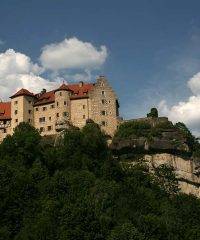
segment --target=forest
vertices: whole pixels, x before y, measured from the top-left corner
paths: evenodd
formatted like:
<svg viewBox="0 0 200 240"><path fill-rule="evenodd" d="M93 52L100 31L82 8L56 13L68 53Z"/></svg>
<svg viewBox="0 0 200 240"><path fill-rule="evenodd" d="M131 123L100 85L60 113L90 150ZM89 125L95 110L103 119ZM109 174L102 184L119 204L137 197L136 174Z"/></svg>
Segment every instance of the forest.
<svg viewBox="0 0 200 240"><path fill-rule="evenodd" d="M160 240L195 240L200 239L200 201L193 196L184 194L179 192L178 184L172 168L163 165L155 171L155 175L150 175L142 159L135 159L135 164L131 165L114 158L107 144L105 135L96 124L90 123L80 130L76 128L72 128L65 130L64 136L57 147L42 143L40 135L36 129L25 123L20 123L12 136L7 136L0 145L0 240L7 240Z"/></svg>

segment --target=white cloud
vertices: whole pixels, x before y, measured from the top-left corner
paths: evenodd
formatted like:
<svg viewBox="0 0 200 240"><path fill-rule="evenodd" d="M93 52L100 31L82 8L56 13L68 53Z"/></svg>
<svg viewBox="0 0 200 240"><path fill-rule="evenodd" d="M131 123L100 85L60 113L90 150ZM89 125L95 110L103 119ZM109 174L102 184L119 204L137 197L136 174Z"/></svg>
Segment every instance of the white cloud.
<svg viewBox="0 0 200 240"><path fill-rule="evenodd" d="M5 52L0 54L0 78L4 77L11 74L26 74L28 73L41 74L43 70L42 68L37 65L39 64L34 64L32 63L30 58L24 54L17 52L16 53L13 49L9 49Z"/></svg>
<svg viewBox="0 0 200 240"><path fill-rule="evenodd" d="M105 46L102 46L98 49L90 43L81 41L76 38L70 38L58 43L47 45L42 48L42 53L40 57L40 63L33 63L30 57L24 54L11 49L9 49L4 52L0 53L0 99L6 100L17 91L22 88L25 88L32 92L37 93L43 88L50 90L58 87L63 81L67 82L68 81L74 82L81 81L90 81L93 77L92 72L100 67L105 61L107 57L107 50ZM44 79L44 74L48 75L51 80Z"/></svg>
<svg viewBox="0 0 200 240"><path fill-rule="evenodd" d="M168 116L169 119L175 123L178 122L182 122L186 124L193 132L194 133L200 133L200 73L198 73L192 77L187 83L190 88L195 95L188 98L187 101L182 101L170 107L168 105L166 101L164 100L161 101L158 106L158 110L164 115Z"/></svg>
<svg viewBox="0 0 200 240"><path fill-rule="evenodd" d="M58 86L58 81L51 82L39 76L44 70L37 64L32 63L30 58L24 54L16 52L12 49L10 49L5 52L0 54L0 98L6 99L17 91L21 88L26 88L33 92L39 92L43 88L51 89Z"/></svg>
<svg viewBox="0 0 200 240"><path fill-rule="evenodd" d="M65 74L65 76L64 76L67 81L77 82L84 81L82 82L92 81L90 80L94 79L94 77L89 70L85 70L85 71L81 73L69 74Z"/></svg>
<svg viewBox="0 0 200 240"><path fill-rule="evenodd" d="M64 69L99 69L106 59L108 55L107 50L105 46L101 46L99 50L89 42L84 42L80 40L75 37L67 39L65 39L61 42L47 45L42 48L42 52L40 57L40 61L43 67L47 69L55 70Z"/></svg>
<svg viewBox="0 0 200 240"><path fill-rule="evenodd" d="M200 95L200 72L199 72L193 76L188 82L189 83L187 83L192 92L196 95Z"/></svg>

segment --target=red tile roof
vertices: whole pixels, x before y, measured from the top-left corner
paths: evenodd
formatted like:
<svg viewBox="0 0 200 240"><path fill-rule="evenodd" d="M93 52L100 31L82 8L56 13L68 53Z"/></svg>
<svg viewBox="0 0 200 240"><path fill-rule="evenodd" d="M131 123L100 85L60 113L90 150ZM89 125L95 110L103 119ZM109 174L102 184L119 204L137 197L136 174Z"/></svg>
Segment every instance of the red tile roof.
<svg viewBox="0 0 200 240"><path fill-rule="evenodd" d="M93 86L94 86L93 84L85 83L81 86L79 84L73 85L69 85L68 87L73 91L71 97L71 99L75 99L88 97L88 93L93 90Z"/></svg>
<svg viewBox="0 0 200 240"><path fill-rule="evenodd" d="M63 83L60 87L56 89L49 92L42 92L34 95L34 94L25 89L22 89L20 90L12 96L10 97L12 98L23 95L31 96L35 97L35 101L34 106L42 105L45 104L49 104L55 102L55 92L60 90L64 90L71 91L71 95L70 98L73 99L86 98L88 97L88 93L93 89L94 84L86 83L71 85L67 85Z"/></svg>
<svg viewBox="0 0 200 240"><path fill-rule="evenodd" d="M55 92L60 90L64 90L71 91L68 85L67 85L63 83L59 88L54 91Z"/></svg>
<svg viewBox="0 0 200 240"><path fill-rule="evenodd" d="M34 94L25 89L21 88L23 89L21 89L16 93L9 98L13 98L18 96L25 95L34 97Z"/></svg>
<svg viewBox="0 0 200 240"><path fill-rule="evenodd" d="M64 90L71 91L72 95L69 97L72 99L86 98L88 97L88 93L93 89L93 84L86 83L81 86L79 84L71 85L67 85L63 83L58 89L48 92L37 94L35 95L36 99L34 106L35 106L52 103L55 102L55 92L60 90Z"/></svg>
<svg viewBox="0 0 200 240"><path fill-rule="evenodd" d="M54 90L52 91L39 94L37 94L35 95L37 99L36 100L34 106L43 105L43 104L47 104L55 102L55 99Z"/></svg>
<svg viewBox="0 0 200 240"><path fill-rule="evenodd" d="M0 120L7 120L11 119L11 102L0 102Z"/></svg>

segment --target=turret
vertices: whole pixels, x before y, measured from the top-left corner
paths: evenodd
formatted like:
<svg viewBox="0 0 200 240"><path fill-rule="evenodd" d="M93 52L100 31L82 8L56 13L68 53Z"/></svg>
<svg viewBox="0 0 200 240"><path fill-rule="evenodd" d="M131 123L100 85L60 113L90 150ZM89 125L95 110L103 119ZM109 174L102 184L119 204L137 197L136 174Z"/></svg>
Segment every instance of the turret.
<svg viewBox="0 0 200 240"><path fill-rule="evenodd" d="M63 83L59 88L55 90L55 105L56 123L64 123L71 120L71 104L70 100L71 92L72 92L68 87L68 86Z"/></svg>
<svg viewBox="0 0 200 240"><path fill-rule="evenodd" d="M12 96L10 97L11 99L11 111L12 125L11 123L12 131L13 131L16 126L21 122L28 122L31 124L33 124L34 116L33 109L33 105L35 97L34 94L25 89L22 89L20 90Z"/></svg>

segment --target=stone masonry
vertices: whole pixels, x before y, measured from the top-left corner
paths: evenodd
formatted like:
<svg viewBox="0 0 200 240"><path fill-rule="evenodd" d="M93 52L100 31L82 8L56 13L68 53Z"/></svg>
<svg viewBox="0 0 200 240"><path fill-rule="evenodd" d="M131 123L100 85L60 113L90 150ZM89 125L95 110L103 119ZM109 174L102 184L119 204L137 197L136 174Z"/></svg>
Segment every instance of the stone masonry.
<svg viewBox="0 0 200 240"><path fill-rule="evenodd" d="M119 105L116 93L114 91L104 76L100 76L95 83L87 83L81 82L74 85L67 85L63 83L60 87L52 91L48 92L44 89L39 94L34 94L25 89L20 90L12 96L10 102L0 102L0 142L7 134L12 134L16 126L21 122L27 122L34 126L40 132L42 136L56 134L70 124L81 128L85 125L87 120L91 119L98 124L106 134L112 137L118 126L120 121L119 114Z"/></svg>

